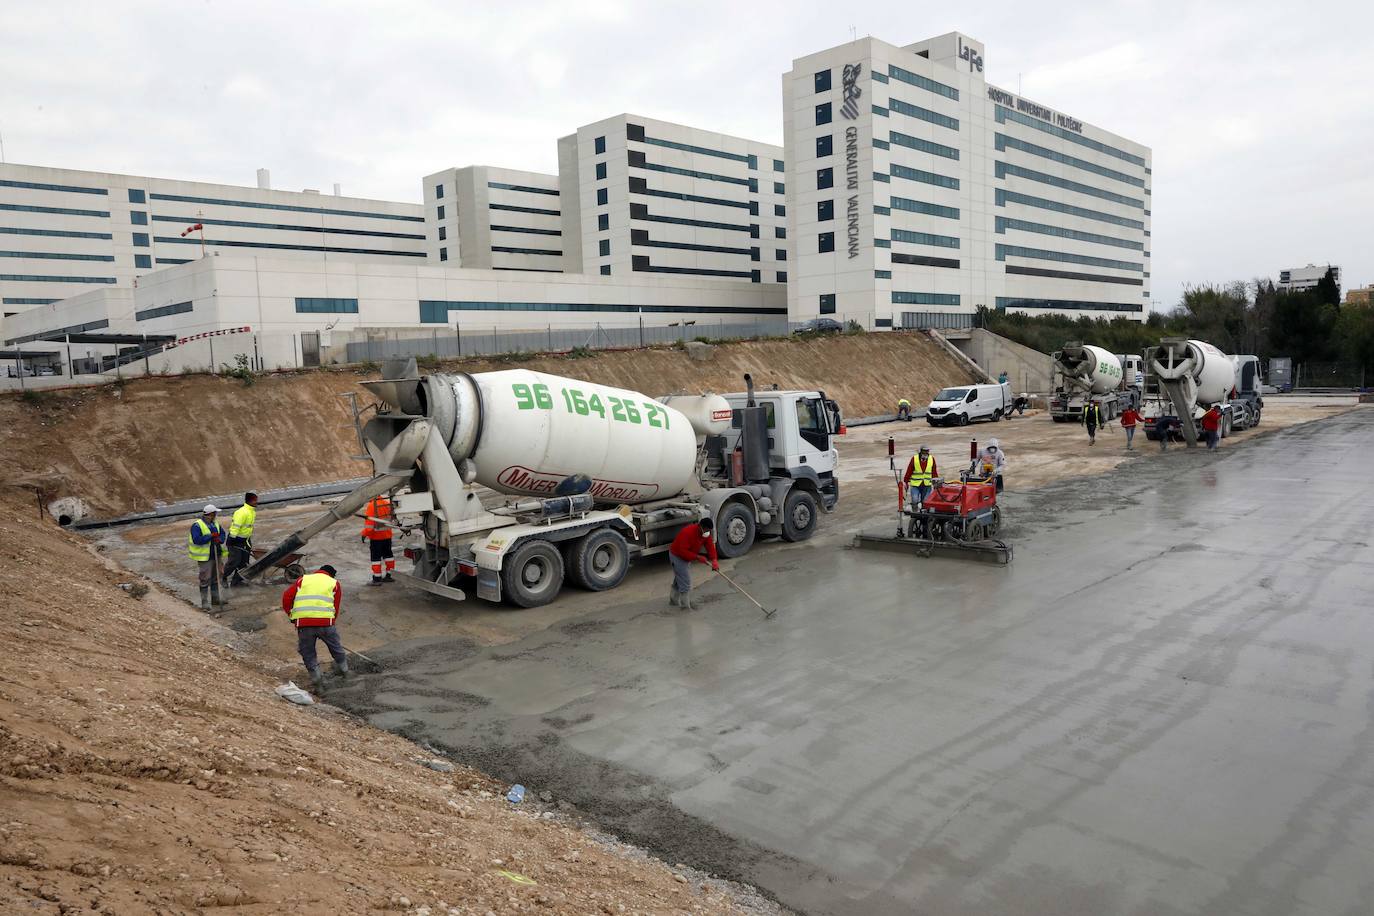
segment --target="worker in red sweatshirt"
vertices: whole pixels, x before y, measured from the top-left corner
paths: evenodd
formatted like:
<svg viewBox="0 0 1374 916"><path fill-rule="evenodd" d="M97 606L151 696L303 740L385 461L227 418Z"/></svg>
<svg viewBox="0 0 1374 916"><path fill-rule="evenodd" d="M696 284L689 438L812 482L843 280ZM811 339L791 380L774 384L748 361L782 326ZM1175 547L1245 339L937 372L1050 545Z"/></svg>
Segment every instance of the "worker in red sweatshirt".
<svg viewBox="0 0 1374 916"><path fill-rule="evenodd" d="M1219 406L1213 404L1202 418L1201 423L1205 433L1206 446L1208 450L1215 450L1218 446L1222 416Z"/></svg>
<svg viewBox="0 0 1374 916"><path fill-rule="evenodd" d="M690 564L694 562L709 563L714 570L719 570L717 552L712 535L713 523L708 517L686 526L677 535L671 544L669 554L673 572L673 578L670 605L692 610L690 598L691 583Z"/></svg>
<svg viewBox="0 0 1374 916"><path fill-rule="evenodd" d="M336 627L336 621L341 609L341 587L337 581L335 568L324 564L314 572L301 577L283 592L281 606L298 631L298 651L316 689L322 692L324 688L324 678L317 661L316 640L322 638L334 661L334 671L341 677L348 677L347 657Z"/></svg>

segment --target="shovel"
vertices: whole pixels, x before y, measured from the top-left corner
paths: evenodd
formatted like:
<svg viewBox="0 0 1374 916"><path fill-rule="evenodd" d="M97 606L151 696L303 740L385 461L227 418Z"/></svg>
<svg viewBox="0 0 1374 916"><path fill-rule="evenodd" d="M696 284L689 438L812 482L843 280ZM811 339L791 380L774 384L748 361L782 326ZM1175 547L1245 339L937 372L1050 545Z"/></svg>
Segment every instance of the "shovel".
<svg viewBox="0 0 1374 916"><path fill-rule="evenodd" d="M716 573L727 582L736 590L764 613L765 618L770 618L777 612L777 608L768 610L742 587L722 571L717 569Z"/></svg>

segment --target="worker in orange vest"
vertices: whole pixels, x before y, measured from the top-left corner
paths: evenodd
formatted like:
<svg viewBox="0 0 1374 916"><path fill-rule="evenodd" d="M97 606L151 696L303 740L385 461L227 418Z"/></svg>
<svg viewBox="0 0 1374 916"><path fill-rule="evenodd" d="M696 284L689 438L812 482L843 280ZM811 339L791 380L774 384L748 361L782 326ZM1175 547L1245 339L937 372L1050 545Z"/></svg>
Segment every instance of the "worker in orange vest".
<svg viewBox="0 0 1374 916"><path fill-rule="evenodd" d="M390 501L386 496L376 496L366 505L364 513L365 521L361 534L362 540L369 542L372 578L370 584L375 586L394 581L393 574L395 563L392 547L392 509Z"/></svg>

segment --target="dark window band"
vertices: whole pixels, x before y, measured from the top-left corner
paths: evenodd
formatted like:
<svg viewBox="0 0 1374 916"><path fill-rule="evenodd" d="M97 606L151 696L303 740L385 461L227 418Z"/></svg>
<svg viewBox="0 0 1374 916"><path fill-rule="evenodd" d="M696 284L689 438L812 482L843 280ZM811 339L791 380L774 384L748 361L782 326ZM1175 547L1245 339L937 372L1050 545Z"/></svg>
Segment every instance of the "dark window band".
<svg viewBox="0 0 1374 916"><path fill-rule="evenodd" d="M1036 268L1013 265L1005 265L1005 273L1010 274L1095 282L1101 282L1125 285L1143 286L1143 279L1092 274Z"/></svg>
<svg viewBox="0 0 1374 916"><path fill-rule="evenodd" d="M890 257L892 263L958 269L960 265L960 260L894 252Z"/></svg>
<svg viewBox="0 0 1374 916"><path fill-rule="evenodd" d="M425 252L393 251L325 246L295 245L229 240L207 240L203 243L209 246L277 250L311 251L329 253L364 254L403 257L425 257ZM187 244L198 245L202 243L199 238L155 237L155 241L161 244Z"/></svg>
<svg viewBox="0 0 1374 916"><path fill-rule="evenodd" d="M208 226L216 226L302 232L415 240L424 240L424 234L401 233L329 227L265 223L256 222L180 216L155 215L151 217L153 221L187 225L198 223Z"/></svg>

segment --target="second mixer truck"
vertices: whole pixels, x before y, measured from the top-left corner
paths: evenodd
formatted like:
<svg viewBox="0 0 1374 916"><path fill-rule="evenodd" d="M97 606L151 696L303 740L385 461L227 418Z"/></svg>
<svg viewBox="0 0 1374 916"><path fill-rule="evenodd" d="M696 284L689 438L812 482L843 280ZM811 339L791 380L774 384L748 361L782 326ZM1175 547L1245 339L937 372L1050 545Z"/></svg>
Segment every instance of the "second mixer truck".
<svg viewBox="0 0 1374 916"><path fill-rule="evenodd" d="M461 600L472 590L480 598L534 608L554 600L567 578L587 590L605 590L620 584L632 558L665 552L681 528L706 516L714 520L718 551L723 558L744 555L761 534L798 542L812 536L821 514L835 507L839 493L833 437L841 432L840 408L820 391L756 391L748 374L744 393L677 395L654 399L637 392L521 369L471 374L416 374L413 360L385 368L383 380L363 384L380 399L374 416L359 425L359 437L374 465L374 477L345 497L326 514L294 534L245 572L252 577L381 493L391 493L399 525L420 535L423 542L404 551L414 566L400 581L435 594Z"/></svg>

